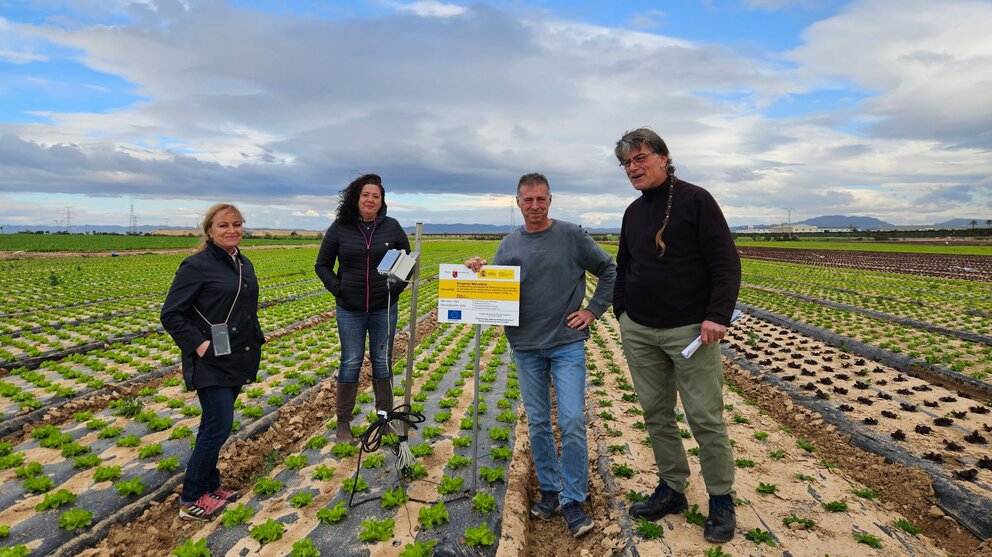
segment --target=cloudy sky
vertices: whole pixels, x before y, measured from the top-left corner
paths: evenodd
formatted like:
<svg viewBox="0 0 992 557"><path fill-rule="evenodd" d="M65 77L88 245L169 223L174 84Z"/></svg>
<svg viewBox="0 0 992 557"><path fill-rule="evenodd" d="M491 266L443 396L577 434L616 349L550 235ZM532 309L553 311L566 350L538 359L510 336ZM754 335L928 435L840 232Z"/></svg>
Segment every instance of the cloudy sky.
<svg viewBox="0 0 992 557"><path fill-rule="evenodd" d="M666 138L681 177L713 192L731 224L786 222L828 214L871 215L896 224L931 223L957 217L987 220L992 212L992 2L975 0L700 0L640 1L488 0L483 2L219 0L0 0L0 224L54 224L70 206L72 224L127 224L132 201L140 224L193 225L206 206L215 201L234 201L243 207L250 227L323 229L333 216L339 190L361 172L382 174L390 213L402 222L510 224L516 178L536 170L549 176L554 194L552 216L594 227L617 227L625 207L636 195L611 152L623 131L647 124Z"/></svg>

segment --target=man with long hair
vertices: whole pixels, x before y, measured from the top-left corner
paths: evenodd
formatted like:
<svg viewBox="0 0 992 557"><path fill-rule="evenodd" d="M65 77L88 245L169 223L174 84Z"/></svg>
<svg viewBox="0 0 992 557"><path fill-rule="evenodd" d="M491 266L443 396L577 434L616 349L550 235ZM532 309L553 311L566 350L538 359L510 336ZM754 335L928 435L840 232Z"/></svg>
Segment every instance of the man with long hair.
<svg viewBox="0 0 992 557"><path fill-rule="evenodd" d="M621 226L613 304L620 324L623 347L648 430L660 480L649 500L630 506L629 515L653 521L688 508L685 492L690 471L675 415L676 394L680 399L692 433L698 443L702 474L709 497L709 515L704 528L704 539L716 543L728 542L737 528L734 507L734 462L723 414L722 390L723 376L719 340L725 335L737 298L741 277L740 261L730 231L718 204L706 190L677 178L667 145L654 131L644 128L625 133L615 146L615 154L632 186L642 194L626 209ZM703 345L687 360L680 352L699 335Z"/></svg>

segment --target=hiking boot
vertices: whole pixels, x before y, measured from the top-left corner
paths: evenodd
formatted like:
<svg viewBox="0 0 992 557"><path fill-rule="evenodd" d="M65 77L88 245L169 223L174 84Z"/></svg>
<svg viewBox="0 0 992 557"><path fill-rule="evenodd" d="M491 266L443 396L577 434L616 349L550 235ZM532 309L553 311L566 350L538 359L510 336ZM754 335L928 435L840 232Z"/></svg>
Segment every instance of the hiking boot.
<svg viewBox="0 0 992 557"><path fill-rule="evenodd" d="M213 519L217 513L228 501L215 499L209 493L201 496L196 502L188 504L180 503L179 515L182 520L189 521L208 521Z"/></svg>
<svg viewBox="0 0 992 557"><path fill-rule="evenodd" d="M559 501L558 493L553 491L541 491L542 498L540 502L534 504L531 508L531 514L535 517L541 518L543 520L549 520L562 508Z"/></svg>
<svg viewBox="0 0 992 557"><path fill-rule="evenodd" d="M573 501L567 504L562 507L562 512L567 525L572 534L576 538L580 537L591 531L594 525L593 521L584 511L581 504Z"/></svg>
<svg viewBox="0 0 992 557"><path fill-rule="evenodd" d="M725 543L730 541L734 536L736 525L735 509L733 497L729 495L713 496L709 497L709 513L704 528L704 539L709 542L716 543Z"/></svg>
<svg viewBox="0 0 992 557"><path fill-rule="evenodd" d="M642 518L649 521L655 521L666 515L679 513L689 507L685 495L672 489L662 480L648 500L631 505L628 511L629 515L635 519Z"/></svg>

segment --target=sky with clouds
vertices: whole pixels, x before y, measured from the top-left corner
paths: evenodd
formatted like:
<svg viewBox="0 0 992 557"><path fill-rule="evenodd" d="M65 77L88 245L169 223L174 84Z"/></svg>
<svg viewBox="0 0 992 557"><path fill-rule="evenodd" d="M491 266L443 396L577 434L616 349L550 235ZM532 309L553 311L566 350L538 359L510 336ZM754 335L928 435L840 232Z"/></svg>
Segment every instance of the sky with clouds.
<svg viewBox="0 0 992 557"><path fill-rule="evenodd" d="M711 0L631 1L495 0L468 3L435 1L123 0L0 0L0 224L53 224L70 207L73 224L127 224L132 202L140 224L191 225L216 200L239 203L251 228L325 229L334 215L340 189L362 172L382 175L390 213L402 222L521 224L511 200L518 176L535 170L549 176L554 196L552 216L594 227L617 227L627 204L637 196L612 155L614 143L627 130L648 125L667 140L680 177L711 190L732 225L794 221L827 214L874 216L899 225L992 217L992 2L977 0Z"/></svg>

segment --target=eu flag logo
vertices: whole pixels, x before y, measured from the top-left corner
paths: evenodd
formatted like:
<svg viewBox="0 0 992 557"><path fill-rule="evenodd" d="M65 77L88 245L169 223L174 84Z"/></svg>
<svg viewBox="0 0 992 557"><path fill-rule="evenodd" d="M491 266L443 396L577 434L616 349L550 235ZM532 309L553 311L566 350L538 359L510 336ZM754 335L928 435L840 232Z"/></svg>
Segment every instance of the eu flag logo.
<svg viewBox="0 0 992 557"><path fill-rule="evenodd" d="M448 310L448 319L451 320L461 320L462 316L462 311L460 310Z"/></svg>

